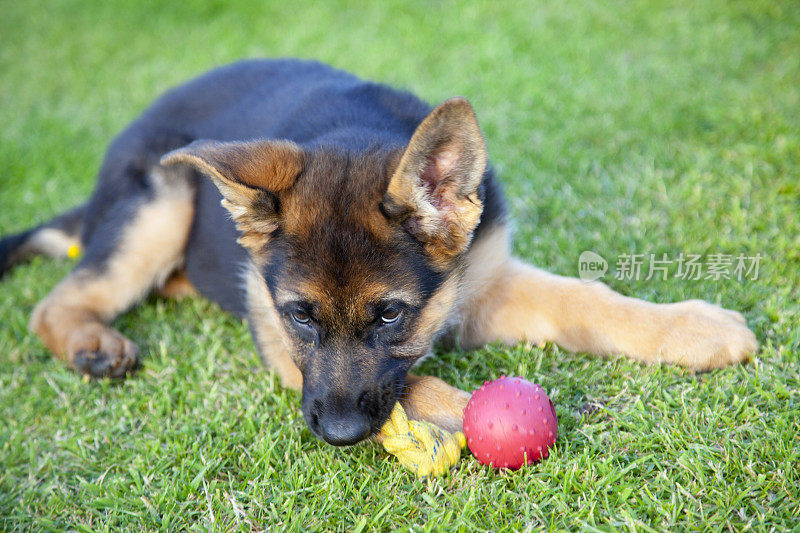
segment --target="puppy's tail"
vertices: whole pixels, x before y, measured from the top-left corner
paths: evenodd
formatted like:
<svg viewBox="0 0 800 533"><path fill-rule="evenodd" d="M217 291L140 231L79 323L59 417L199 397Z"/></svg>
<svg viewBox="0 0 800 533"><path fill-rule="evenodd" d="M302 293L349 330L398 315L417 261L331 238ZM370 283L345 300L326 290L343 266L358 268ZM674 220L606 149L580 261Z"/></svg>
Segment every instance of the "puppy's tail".
<svg viewBox="0 0 800 533"><path fill-rule="evenodd" d="M19 233L0 238L0 278L13 267L37 255L57 258L75 255L80 250L82 228L87 205L82 205L59 215L44 224Z"/></svg>

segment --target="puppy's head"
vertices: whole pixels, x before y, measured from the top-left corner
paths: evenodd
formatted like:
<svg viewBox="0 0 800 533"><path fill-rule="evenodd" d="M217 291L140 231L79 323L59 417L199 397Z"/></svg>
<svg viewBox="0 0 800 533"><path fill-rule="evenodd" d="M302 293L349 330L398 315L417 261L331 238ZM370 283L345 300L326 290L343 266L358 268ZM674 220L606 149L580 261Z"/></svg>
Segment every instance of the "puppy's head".
<svg viewBox="0 0 800 533"><path fill-rule="evenodd" d="M353 444L380 430L401 393L408 369L428 351L457 300L459 259L468 247L482 211L480 185L487 161L484 141L469 102L459 98L446 101L431 112L419 126L407 146L389 146L358 153L329 149L305 150L290 142L269 140L240 143L197 142L164 156L163 164L190 164L213 179L224 197L223 204L230 211L241 233L239 242L248 249L264 286L278 327L303 378L303 413L312 431L335 446Z"/></svg>

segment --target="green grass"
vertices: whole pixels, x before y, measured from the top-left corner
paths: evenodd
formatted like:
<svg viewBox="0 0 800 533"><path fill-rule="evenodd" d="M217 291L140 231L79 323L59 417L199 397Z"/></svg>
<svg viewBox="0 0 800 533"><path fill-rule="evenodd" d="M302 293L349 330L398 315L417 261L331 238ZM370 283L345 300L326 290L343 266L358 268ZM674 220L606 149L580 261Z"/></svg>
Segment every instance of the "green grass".
<svg viewBox="0 0 800 533"><path fill-rule="evenodd" d="M526 346L442 353L422 369L467 389L504 373L525 375L550 390L560 422L559 440L550 460L515 473L495 473L467 457L447 478L419 482L373 444L342 450L319 443L304 425L296 393L281 390L275 377L261 368L245 326L202 299L177 303L151 299L118 321L118 327L141 346L145 367L127 382L87 382L51 358L25 325L32 308L70 268L69 264L37 260L4 278L0 291L0 529L155 530L204 529L477 529L779 530L800 528L800 289L800 8L795 1L575 2L558 3L385 1L365 6L340 2L113 2L26 0L2 3L0 35L0 234L23 229L87 198L107 143L160 92L215 65L248 56L312 56L370 78L409 88L434 103L458 93L469 97L476 108L517 222L516 253L552 271L575 276L579 252L590 248L611 260L621 253L760 253L765 256L758 281L605 280L618 291L660 302L699 297L743 311L763 346L750 364L704 374Z"/></svg>

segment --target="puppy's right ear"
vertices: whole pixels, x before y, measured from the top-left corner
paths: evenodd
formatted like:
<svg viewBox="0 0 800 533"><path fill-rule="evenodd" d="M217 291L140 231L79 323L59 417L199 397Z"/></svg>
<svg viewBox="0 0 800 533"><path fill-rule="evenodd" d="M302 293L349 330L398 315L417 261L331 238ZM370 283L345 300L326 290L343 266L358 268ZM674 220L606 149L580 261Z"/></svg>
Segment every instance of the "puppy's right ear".
<svg viewBox="0 0 800 533"><path fill-rule="evenodd" d="M224 197L222 204L231 214L242 234L238 242L253 251L258 251L267 243L271 234L279 227L279 194L293 186L305 163L305 155L302 149L294 143L283 141L258 140L250 142L232 142L196 141L183 148L168 153L161 158L161 165L168 166L182 164L189 165L211 178Z"/></svg>

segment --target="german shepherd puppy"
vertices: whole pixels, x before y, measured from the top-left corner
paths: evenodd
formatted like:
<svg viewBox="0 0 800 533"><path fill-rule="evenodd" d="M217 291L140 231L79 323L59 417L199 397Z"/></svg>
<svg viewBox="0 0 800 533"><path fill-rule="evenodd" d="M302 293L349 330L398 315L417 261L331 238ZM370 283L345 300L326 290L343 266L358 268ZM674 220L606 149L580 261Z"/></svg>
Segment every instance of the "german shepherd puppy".
<svg viewBox="0 0 800 533"><path fill-rule="evenodd" d="M123 377L139 364L138 347L108 324L154 289L173 296L198 291L227 310L247 318L259 354L289 388L302 389L302 414L315 434L333 445L351 445L379 431L398 398L410 415L450 430L461 429L462 411L470 395L437 379L408 373L442 334L451 334L466 348L488 343L553 342L569 350L626 355L645 362L667 362L702 371L742 361L757 349L757 341L740 314L699 300L657 305L617 294L599 282L590 283L549 274L510 257L507 212L474 111L465 98L451 98L433 109L412 95L313 62L294 60L253 60L219 68L165 94L111 143L101 167L96 189L87 203L46 224L0 241L0 271L35 253L61 257L73 242L80 242L85 253L73 271L35 308L29 325L47 347L73 369L91 376Z"/></svg>

